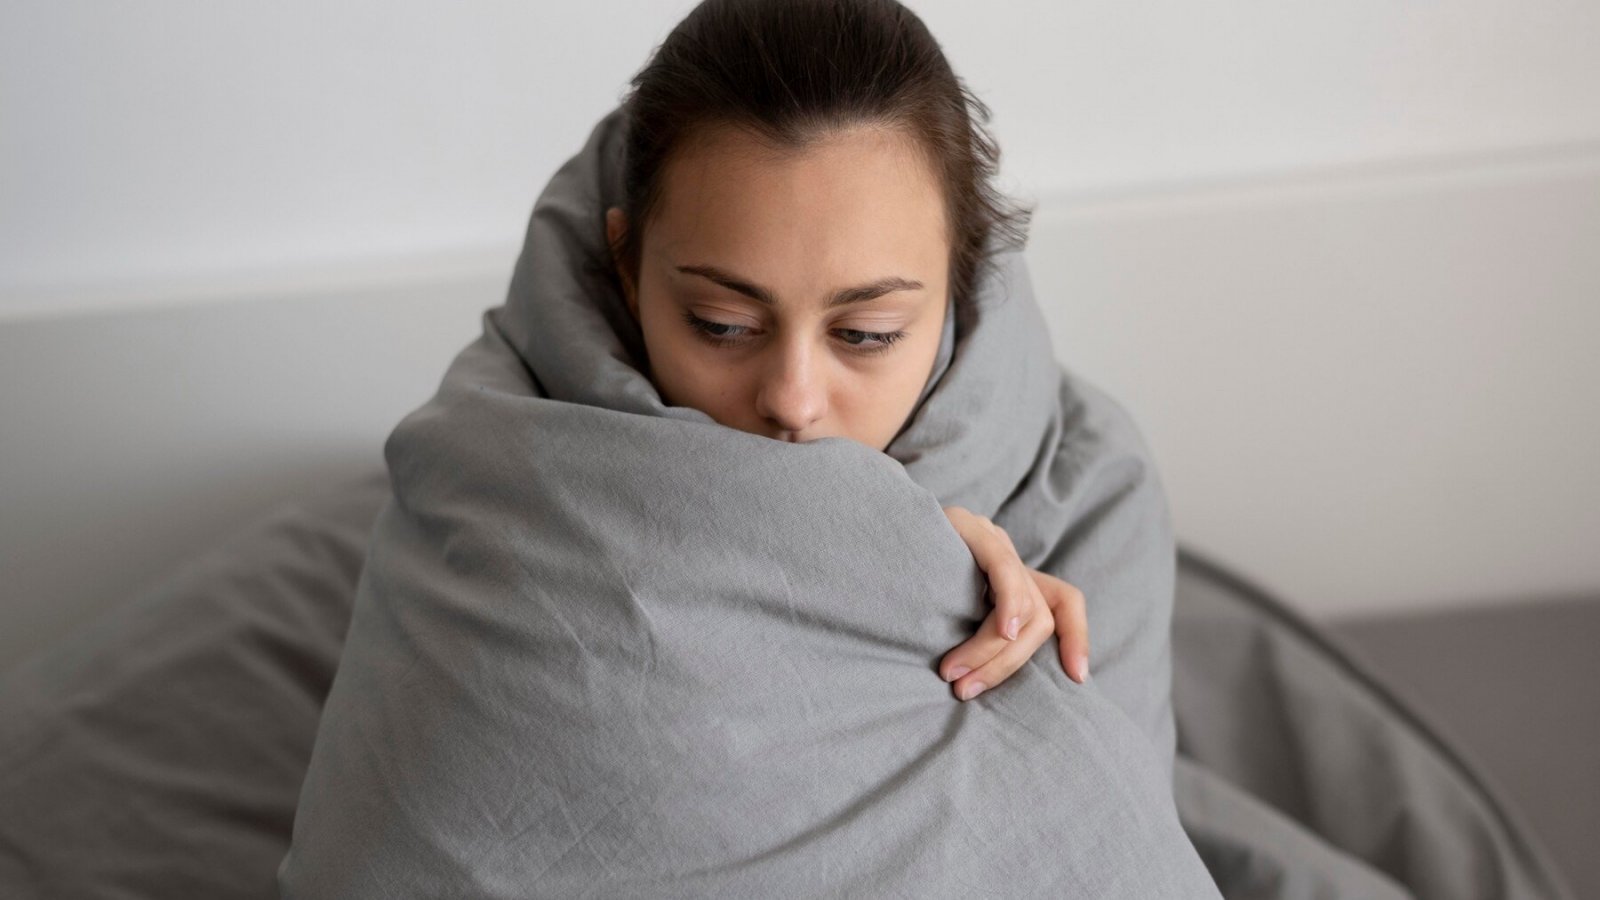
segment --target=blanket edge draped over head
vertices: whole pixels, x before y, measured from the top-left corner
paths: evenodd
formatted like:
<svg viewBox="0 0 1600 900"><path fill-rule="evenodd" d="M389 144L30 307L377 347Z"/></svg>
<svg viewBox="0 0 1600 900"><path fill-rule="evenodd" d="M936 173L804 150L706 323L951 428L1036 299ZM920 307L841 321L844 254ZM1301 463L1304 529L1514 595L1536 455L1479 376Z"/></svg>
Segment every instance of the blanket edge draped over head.
<svg viewBox="0 0 1600 900"><path fill-rule="evenodd" d="M1176 572L1176 542L1168 501L1152 453L1132 416L1111 394L1056 359L1021 248L993 248L993 265L984 272L969 309L958 309L954 355L885 452L944 506L961 506L988 517L1008 532L1028 566L1059 576L1085 592L1088 601L1094 680L1147 733L1171 780L1176 743L1170 695L1170 627ZM505 305L488 311L541 389L557 400L698 422L713 421L700 410L666 405L645 377L643 337L609 271L603 220L606 208L622 203L623 109L616 108L597 122L582 150L559 169L535 206ZM1040 650L1034 662L1058 667L1052 642Z"/></svg>
<svg viewBox="0 0 1600 900"><path fill-rule="evenodd" d="M948 364L885 453L841 437L791 445L721 426L696 409L665 405L645 374L643 340L606 267L603 211L619 202L623 114L603 117L583 150L558 171L536 203L506 303L483 314L484 334L454 360L436 396L401 422L384 446L395 494L375 528L344 653L324 712L280 882L287 897L366 896L397 889L482 895L656 896L1016 892L1155 897L1215 896L1215 887L1177 818L1169 635L1177 559L1170 516L1153 460L1130 416L1107 394L1056 363L1020 248L999 251L958 327ZM939 507L962 505L1006 528L1025 564L1068 580L1087 595L1093 680L1079 686L1063 673L1052 637L1014 677L967 704L957 702L934 668L987 614L983 575Z"/></svg>

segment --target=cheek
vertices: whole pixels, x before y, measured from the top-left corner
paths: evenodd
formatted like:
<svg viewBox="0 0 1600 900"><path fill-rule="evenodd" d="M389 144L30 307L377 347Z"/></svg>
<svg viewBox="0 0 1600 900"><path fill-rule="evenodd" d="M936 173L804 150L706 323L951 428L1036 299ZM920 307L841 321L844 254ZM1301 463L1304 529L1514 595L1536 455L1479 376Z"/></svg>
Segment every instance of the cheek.
<svg viewBox="0 0 1600 900"><path fill-rule="evenodd" d="M650 375L658 390L670 404L698 408L709 413L735 395L741 376L732 366L717 364L715 349L705 344L669 310L644 304L641 311L641 324L650 364Z"/></svg>
<svg viewBox="0 0 1600 900"><path fill-rule="evenodd" d="M890 352L893 359L883 359L864 364L844 360L835 367L831 385L830 406L836 425L854 437L879 449L900 426L913 409L927 381L937 348L924 346L920 343Z"/></svg>

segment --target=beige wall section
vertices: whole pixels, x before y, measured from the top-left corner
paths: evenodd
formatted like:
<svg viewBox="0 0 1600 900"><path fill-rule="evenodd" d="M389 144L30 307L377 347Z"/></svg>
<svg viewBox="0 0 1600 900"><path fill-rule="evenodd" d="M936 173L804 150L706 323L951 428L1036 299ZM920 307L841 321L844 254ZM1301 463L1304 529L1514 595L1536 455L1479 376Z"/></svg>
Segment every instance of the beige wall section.
<svg viewBox="0 0 1600 900"><path fill-rule="evenodd" d="M1567 153L1226 183L1135 195L1057 196L1043 201L1028 252L1059 357L1121 398L1150 438L1171 496L1181 539L1232 563L1317 616L1523 599L1600 587L1600 153ZM215 283L170 290L183 301L0 322L0 665L151 579L283 495L313 490L376 464L388 429L431 394L449 359L477 333L480 311L501 301L515 247L406 271L283 276L271 291Z"/></svg>
<svg viewBox="0 0 1600 900"><path fill-rule="evenodd" d="M1575 592L1600 595L1600 147L1589 151L1441 161L1420 168L1376 167L1122 197L1064 198L1042 205L1031 262L1060 359L1112 389L1144 425L1166 477L1180 536L1249 572L1319 615L1521 600Z"/></svg>
<svg viewBox="0 0 1600 900"><path fill-rule="evenodd" d="M124 599L281 499L321 489L382 465L382 442L396 422L432 394L450 359L478 333L478 314L501 300L512 264L508 258L490 271L376 286L289 290L157 306L147 296L134 308L0 323L0 668L112 602Z"/></svg>

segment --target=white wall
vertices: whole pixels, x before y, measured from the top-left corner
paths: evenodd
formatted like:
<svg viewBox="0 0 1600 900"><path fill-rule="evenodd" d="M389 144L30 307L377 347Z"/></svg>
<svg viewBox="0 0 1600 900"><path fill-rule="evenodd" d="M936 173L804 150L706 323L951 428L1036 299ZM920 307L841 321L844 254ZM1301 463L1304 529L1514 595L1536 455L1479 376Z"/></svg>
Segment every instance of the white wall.
<svg viewBox="0 0 1600 900"><path fill-rule="evenodd" d="M7 0L0 16L0 315L126 302L192 279L428 259L514 243L534 196L691 3L658 0L570 2L283 0L276 2ZM993 105L1012 189L1035 196L1121 190L1328 166L1600 142L1600 3L1469 0L1437 4L1358 0L1319 4L1070 3L914 1L962 75Z"/></svg>
<svg viewBox="0 0 1600 900"><path fill-rule="evenodd" d="M1042 203L1030 256L1062 360L1122 397L1152 438L1183 538L1241 567L1320 616L1600 590L1600 184L1600 4L1492 2L1255 5L914 2L960 70L994 108L1011 190ZM62 629L285 493L310 488L374 462L391 423L423 399L503 288L534 197L685 9L685 3L108 3L14 0L0 7L0 572L0 657Z"/></svg>

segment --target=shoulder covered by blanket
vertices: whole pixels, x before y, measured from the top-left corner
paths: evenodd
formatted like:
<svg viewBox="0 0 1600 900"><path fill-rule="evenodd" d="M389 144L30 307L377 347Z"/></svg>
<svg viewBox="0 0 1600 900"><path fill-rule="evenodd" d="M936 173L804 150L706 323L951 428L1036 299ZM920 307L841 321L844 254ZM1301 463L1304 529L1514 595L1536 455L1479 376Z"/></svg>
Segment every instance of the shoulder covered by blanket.
<svg viewBox="0 0 1600 900"><path fill-rule="evenodd" d="M959 332L948 368L886 453L840 437L792 445L720 426L698 410L666 406L641 369L642 339L605 268L604 208L619 201L623 119L612 111L538 198L506 303L483 314L483 334L456 357L435 396L397 425L384 447L394 492L375 525L344 653L324 711L280 881L286 897L473 896L969 896L976 894L1171 897L1218 895L1174 810L1170 635L1175 569L1174 537L1160 480L1138 431L1116 401L1056 363L1020 250L1000 252ZM944 653L971 635L987 611L984 576L940 507L960 504L1004 526L1026 563L1074 583L1086 594L1095 678L1079 686L1062 673L1053 638L1013 678L971 702L957 702L935 668Z"/></svg>

